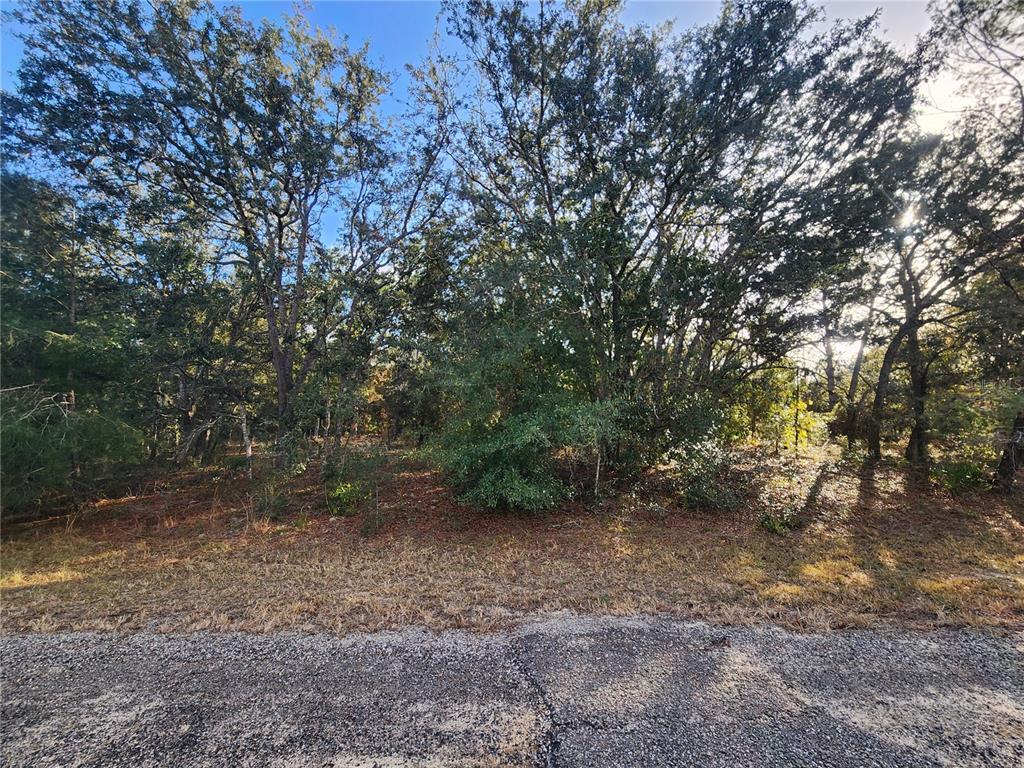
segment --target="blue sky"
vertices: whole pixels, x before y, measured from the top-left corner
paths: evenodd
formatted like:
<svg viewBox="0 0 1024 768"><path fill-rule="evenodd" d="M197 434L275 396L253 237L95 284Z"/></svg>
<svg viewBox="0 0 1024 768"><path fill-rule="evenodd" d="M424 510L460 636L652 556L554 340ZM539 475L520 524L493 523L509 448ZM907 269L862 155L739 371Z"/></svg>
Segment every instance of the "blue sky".
<svg viewBox="0 0 1024 768"><path fill-rule="evenodd" d="M418 63L427 56L435 30L439 29L444 37L445 23L438 25L437 18L441 8L440 3L427 0L319 0L303 10L313 25L324 28L333 27L339 34L347 36L352 47L358 47L368 41L371 59L381 68L395 75L402 83L405 65ZM658 24L678 18L680 26L710 22L717 14L720 5L716 2L663 2L631 2L623 13L626 23ZM0 81L5 90L15 85L14 73L20 61L22 46L10 26L4 23L0 41ZM278 20L294 11L296 4L287 0L249 0L229 4L240 5L248 18ZM0 0L0 7L8 10L17 4L11 0Z"/></svg>
<svg viewBox="0 0 1024 768"><path fill-rule="evenodd" d="M306 12L314 25L324 27L333 26L339 33L347 35L353 47L369 41L371 58L388 72L401 73L405 64L421 61L426 55L435 29L440 3L427 0L380 0L373 2L362 0L322 0L312 3ZM866 15L879 6L882 10L882 25L888 37L901 45L910 43L927 25L926 2L834 2L824 4L830 18L848 18ZM661 1L628 3L623 14L623 22L655 24L674 20L678 29L708 22L718 14L718 2L671 2ZM0 81L6 90L13 85L13 72L20 61L21 46L9 24L4 24L0 38ZM275 0L252 0L239 3L248 17L254 19L268 18L277 20L295 8L294 3ZM2 0L0 7L8 9L15 5L9 0Z"/></svg>

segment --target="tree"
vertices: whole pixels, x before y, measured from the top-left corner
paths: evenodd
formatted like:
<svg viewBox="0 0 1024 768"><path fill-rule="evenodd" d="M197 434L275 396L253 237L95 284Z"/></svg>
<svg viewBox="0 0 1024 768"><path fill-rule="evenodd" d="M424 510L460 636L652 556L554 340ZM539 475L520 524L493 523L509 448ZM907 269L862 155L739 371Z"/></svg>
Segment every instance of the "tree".
<svg viewBox="0 0 1024 768"><path fill-rule="evenodd" d="M109 266L116 257L116 244L103 207L86 198L76 200L55 186L13 172L0 175L0 251L2 255L0 297L3 308L3 333L0 339L0 445L4 509L37 501L52 495L83 493L113 467L142 459L143 436L131 423L131 398L124 397L134 368L129 346L134 319L123 309L121 287Z"/></svg>
<svg viewBox="0 0 1024 768"><path fill-rule="evenodd" d="M921 138L907 142L904 169L892 198L901 211L893 215L886 269L893 304L888 311L892 328L876 387L868 433L871 455L881 457L880 426L892 369L905 347L911 386L912 427L905 455L918 470L927 470L929 434L926 412L929 364L941 348L926 352L922 347L921 334L928 325L947 323L964 313L986 313L987 304L972 304L972 284L990 274L1006 274L1022 261L1020 242L1024 235L1024 129L1020 87L1021 57L1006 47L1020 42L1022 32L1009 15L1009 3L958 2L938 20L951 22L943 28L954 53L975 63L966 76L973 89L979 70L997 74L985 79L978 108L967 113L945 139Z"/></svg>
<svg viewBox="0 0 1024 768"><path fill-rule="evenodd" d="M613 404L628 428L603 449L605 461L646 463L689 436L695 403L714 406L745 376L782 358L812 322L806 296L858 249L857 241L878 231L877 212L882 208L885 147L894 140L911 107L920 63L902 59L870 36L870 19L815 36L809 30L817 15L792 3L743 3L727 6L717 24L680 38L665 30L625 29L617 22L618 4L599 2L560 7L479 2L449 8L452 28L468 49L476 89L461 98L439 84L453 140L450 158L458 169L480 233L476 246L484 304L499 305L525 289L529 296L523 316L560 356L563 384L589 402ZM495 255L509 261L494 269L485 261Z"/></svg>
<svg viewBox="0 0 1024 768"><path fill-rule="evenodd" d="M329 294L316 322L310 317L310 273L365 270L377 254L351 253L336 261L317 240L325 212L340 201L349 183L365 187L367 176L385 162L376 139L379 127L372 110L387 83L366 62L364 52L352 52L293 17L284 31L268 23L258 27L244 20L236 7L220 10L204 2L140 4L111 0L85 4L46 0L14 13L25 28L25 51L14 108L24 145L51 153L107 195L137 209L160 199L171 218L201 214L212 242L222 242L222 264L235 269L261 308L266 343L275 372L278 431L289 425L296 398L334 327L341 293ZM363 214L357 202L351 210L354 217Z"/></svg>

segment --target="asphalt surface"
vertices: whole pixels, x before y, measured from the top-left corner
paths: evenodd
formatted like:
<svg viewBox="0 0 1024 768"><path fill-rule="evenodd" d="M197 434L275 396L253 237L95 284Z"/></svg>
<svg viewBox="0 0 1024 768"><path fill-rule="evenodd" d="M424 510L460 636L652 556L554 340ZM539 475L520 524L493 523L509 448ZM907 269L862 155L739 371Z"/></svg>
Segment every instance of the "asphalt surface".
<svg viewBox="0 0 1024 768"><path fill-rule="evenodd" d="M528 625L513 633L486 635L410 631L340 639L323 635L161 634L106 635L72 634L8 636L2 639L2 765L7 766L387 766L924 766L945 765L1024 766L1024 635L999 637L964 630L926 633L860 631L801 636L776 629L737 629L657 619L587 619L563 617Z"/></svg>

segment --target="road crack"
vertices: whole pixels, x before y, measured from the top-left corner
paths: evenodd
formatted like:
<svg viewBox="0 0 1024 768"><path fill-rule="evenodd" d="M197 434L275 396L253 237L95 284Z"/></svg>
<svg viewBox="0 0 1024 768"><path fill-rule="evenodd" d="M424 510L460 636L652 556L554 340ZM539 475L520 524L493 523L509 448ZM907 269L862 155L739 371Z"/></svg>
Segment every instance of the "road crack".
<svg viewBox="0 0 1024 768"><path fill-rule="evenodd" d="M561 731L567 724L560 721L556 714L556 709L544 687L533 671L525 657L525 650L518 639L512 641L512 655L519 672L540 701L547 719L547 726L541 735L540 742L534 755L534 765L540 768L558 768L558 755L561 745Z"/></svg>

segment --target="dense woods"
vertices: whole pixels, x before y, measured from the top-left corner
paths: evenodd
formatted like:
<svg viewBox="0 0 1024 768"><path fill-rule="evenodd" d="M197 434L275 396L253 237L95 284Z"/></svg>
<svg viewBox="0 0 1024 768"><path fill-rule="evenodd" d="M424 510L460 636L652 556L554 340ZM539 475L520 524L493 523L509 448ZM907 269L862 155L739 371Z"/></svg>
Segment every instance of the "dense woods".
<svg viewBox="0 0 1024 768"><path fill-rule="evenodd" d="M441 467L466 500L488 507L541 510L573 498L589 503L660 464L677 466L702 502L728 490L715 482L738 443L777 452L832 438L870 461L905 461L922 483L1011 487L1021 455L1024 385L1024 11L1017 0L961 0L932 7L933 27L910 52L885 43L874 17L826 25L815 7L784 1L730 2L706 28L673 29L623 25L618 2L527 3L450 2L441 14L453 44L410 68L411 87L394 108L394 76L375 67L370 52L308 25L301 13L278 24L249 22L239 10L210 3L36 0L11 12L26 46L14 89L3 95L2 264L2 488L5 513L89 499L133 475L174 465L224 463L240 472L283 475L317 467L335 504L359 497L349 447L355 435L410 445ZM973 100L939 135L918 126L924 84L952 71Z"/></svg>

